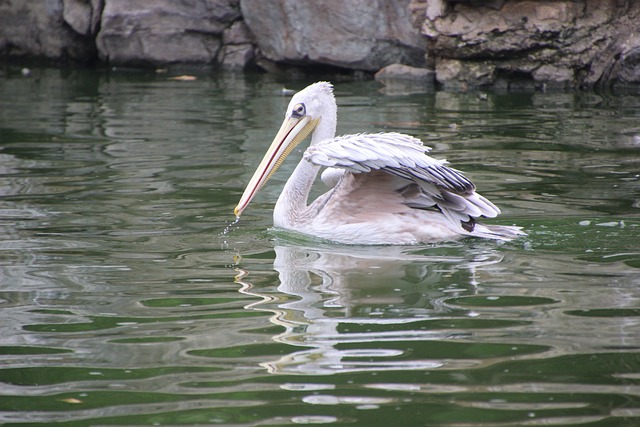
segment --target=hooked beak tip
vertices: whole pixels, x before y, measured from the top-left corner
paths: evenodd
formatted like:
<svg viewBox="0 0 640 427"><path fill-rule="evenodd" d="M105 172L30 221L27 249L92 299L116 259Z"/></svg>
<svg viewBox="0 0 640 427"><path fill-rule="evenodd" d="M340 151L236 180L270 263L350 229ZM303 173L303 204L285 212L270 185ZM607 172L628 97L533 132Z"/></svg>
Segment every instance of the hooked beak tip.
<svg viewBox="0 0 640 427"><path fill-rule="evenodd" d="M237 219L238 218L239 218L242 212L242 209L240 209L240 206L238 206L234 209L234 213Z"/></svg>

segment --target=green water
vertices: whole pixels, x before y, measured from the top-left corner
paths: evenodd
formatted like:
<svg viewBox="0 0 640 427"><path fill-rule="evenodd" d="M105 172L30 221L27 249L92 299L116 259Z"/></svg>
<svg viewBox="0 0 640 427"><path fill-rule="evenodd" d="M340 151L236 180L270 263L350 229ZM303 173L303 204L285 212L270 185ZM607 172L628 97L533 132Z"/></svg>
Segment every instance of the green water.
<svg viewBox="0 0 640 427"><path fill-rule="evenodd" d="M474 240L436 245L404 247L352 247L317 243L270 230L272 206L296 160L290 158L235 225L232 211L280 122L289 99L280 94L282 88L301 89L311 80L240 74L198 75L195 81L171 81L171 74L127 71L36 70L26 79L17 69L5 68L0 74L0 423L7 425L215 425L248 426L312 424L368 426L639 425L640 414L640 95L633 91L618 93L385 93L377 83L335 79L340 133L393 130L414 134L477 182L479 190L504 210L494 223L523 225L529 236L506 244Z"/></svg>

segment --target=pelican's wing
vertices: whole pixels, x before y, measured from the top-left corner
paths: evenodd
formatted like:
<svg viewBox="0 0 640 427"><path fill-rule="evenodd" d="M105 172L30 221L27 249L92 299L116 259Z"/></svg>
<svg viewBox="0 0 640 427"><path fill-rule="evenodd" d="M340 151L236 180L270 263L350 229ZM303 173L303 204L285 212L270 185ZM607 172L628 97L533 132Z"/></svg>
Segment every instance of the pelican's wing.
<svg viewBox="0 0 640 427"><path fill-rule="evenodd" d="M397 133L379 133L375 134L359 134L342 136L322 141L308 148L303 156L306 160L317 165L342 168L355 173L368 172L374 169L380 169L407 179L428 182L440 188L460 194L471 192L475 191L475 185L460 172L446 166L447 161L433 159L425 154L431 148L423 145L422 141L409 135Z"/></svg>
<svg viewBox="0 0 640 427"><path fill-rule="evenodd" d="M438 160L425 155L431 148L424 146L419 139L401 133L379 133L377 134L361 134L341 136L325 140L311 146L304 152L304 158L313 164L335 168L341 168L356 174L379 170L386 172L406 180L403 187L397 189L404 191L407 205L417 208L430 208L436 206L454 222L464 222L474 217L494 217L501 213L499 209L485 198L475 192L475 185L459 171L448 167L446 160Z"/></svg>

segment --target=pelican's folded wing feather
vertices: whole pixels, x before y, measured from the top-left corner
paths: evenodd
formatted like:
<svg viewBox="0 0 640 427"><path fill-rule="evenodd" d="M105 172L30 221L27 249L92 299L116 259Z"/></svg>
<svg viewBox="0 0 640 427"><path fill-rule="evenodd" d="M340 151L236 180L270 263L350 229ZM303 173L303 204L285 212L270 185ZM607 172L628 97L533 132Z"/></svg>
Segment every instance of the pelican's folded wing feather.
<svg viewBox="0 0 640 427"><path fill-rule="evenodd" d="M446 160L436 160L425 154L431 149L423 145L422 141L409 135L397 133L377 133L348 135L327 139L309 147L304 154L304 158L311 163L322 166L342 168L355 173L368 172L373 169L378 169L418 183L422 182L432 184L439 188L459 194L469 194L475 192L475 185L460 172L447 166Z"/></svg>

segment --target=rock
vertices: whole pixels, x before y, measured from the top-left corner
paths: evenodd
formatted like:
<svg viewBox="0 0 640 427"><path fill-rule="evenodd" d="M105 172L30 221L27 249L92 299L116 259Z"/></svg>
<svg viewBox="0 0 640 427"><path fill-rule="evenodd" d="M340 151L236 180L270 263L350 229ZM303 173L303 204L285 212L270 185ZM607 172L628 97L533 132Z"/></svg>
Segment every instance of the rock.
<svg viewBox="0 0 640 427"><path fill-rule="evenodd" d="M235 22L223 32L223 46L219 61L225 69L244 69L251 65L254 61L255 55L255 51L253 43L253 38L249 30L244 21L240 20Z"/></svg>
<svg viewBox="0 0 640 427"><path fill-rule="evenodd" d="M322 2L291 0L44 0L33 1L0 0L0 58L33 57L64 61L94 62L98 59L113 65L162 65L174 63L219 64L226 68L239 69L256 64L268 70L297 67L331 66L354 70L380 71L380 81L419 79L424 71L397 68L402 64L418 68L434 68L437 80L446 87L493 86L504 87L590 86L620 84L640 84L640 0L358 0ZM391 68L380 70L391 64L398 64Z"/></svg>
<svg viewBox="0 0 640 427"><path fill-rule="evenodd" d="M569 68L565 67L561 67L550 65L543 65L537 69L532 72L533 78L537 81L543 82L558 83L564 83L573 81L574 75L573 71Z"/></svg>
<svg viewBox="0 0 640 427"><path fill-rule="evenodd" d="M102 10L104 5L102 0L90 0L86 1L80 0L63 0L63 16L64 20L75 32L84 36L95 36L99 27Z"/></svg>
<svg viewBox="0 0 640 427"><path fill-rule="evenodd" d="M393 80L406 80L429 83L433 83L435 71L429 69L413 67L401 64L391 64L378 71L374 76L375 79L384 83L385 82Z"/></svg>
<svg viewBox="0 0 640 427"><path fill-rule="evenodd" d="M254 57L254 48L252 44L245 43L247 44L232 45L225 45L222 50L222 58L219 62L222 64L223 68L233 70L246 68L253 63Z"/></svg>
<svg viewBox="0 0 640 427"><path fill-rule="evenodd" d="M412 15L409 6L410 0L387 1L383 0L351 0L347 2L319 2L292 0L268 1L260 0L239 0L244 19L252 33L257 35L256 42L262 55L272 62L306 65L320 64L352 69L374 71L395 62L418 66L424 64L424 40L412 23Z"/></svg>
<svg viewBox="0 0 640 427"><path fill-rule="evenodd" d="M640 83L640 47L636 47L630 51L625 53L624 57L618 62L617 66L616 80L623 83Z"/></svg>
<svg viewBox="0 0 640 427"><path fill-rule="evenodd" d="M469 87L488 86L494 84L496 79L495 70L495 66L487 62L467 61L466 62L454 59L439 59L436 63L436 80L447 87L462 89Z"/></svg>
<svg viewBox="0 0 640 427"><path fill-rule="evenodd" d="M239 18L240 12L236 0L185 0L178 2L170 0L160 0L152 2L145 0L105 0L105 6L102 13L101 28L96 41L101 59L111 64L147 64L186 63L211 64L215 62L222 44L222 32L234 21Z"/></svg>
<svg viewBox="0 0 640 427"><path fill-rule="evenodd" d="M535 82L570 84L577 86L591 86L615 81L639 83L637 52L640 47L640 39L636 36L640 17L640 2L632 0L547 0L454 1L436 0L428 10L421 30L428 40L428 50L436 62L438 81L445 83L468 84L470 76L478 73L477 66L481 62L494 69L495 81L514 75L520 79L524 76ZM457 68L471 67L469 72L455 71L447 60L458 60Z"/></svg>
<svg viewBox="0 0 640 427"><path fill-rule="evenodd" d="M228 28L224 30L223 37L223 44L228 45L240 45L254 42L253 41L253 38L249 29L246 25L244 21L240 20L235 22Z"/></svg>
<svg viewBox="0 0 640 427"><path fill-rule="evenodd" d="M597 60L592 63L590 72L585 79L586 85L592 85L600 83L619 84L640 84L640 34L631 32L621 37L610 45Z"/></svg>
<svg viewBox="0 0 640 427"><path fill-rule="evenodd" d="M37 2L17 1L0 1L0 56L9 57L27 57L44 58L59 61L68 61L91 62L95 57L95 51L93 39L81 37L65 24L63 4L62 0L42 0Z"/></svg>
<svg viewBox="0 0 640 427"><path fill-rule="evenodd" d="M447 5L445 0L433 0L427 2L426 7L425 14L428 19L433 20L445 14L446 9Z"/></svg>
<svg viewBox="0 0 640 427"><path fill-rule="evenodd" d="M383 93L394 96L402 96L410 94L427 92L432 89L435 83L435 72L429 69L413 67L400 64L391 64L378 71L375 75L375 79L384 85Z"/></svg>

